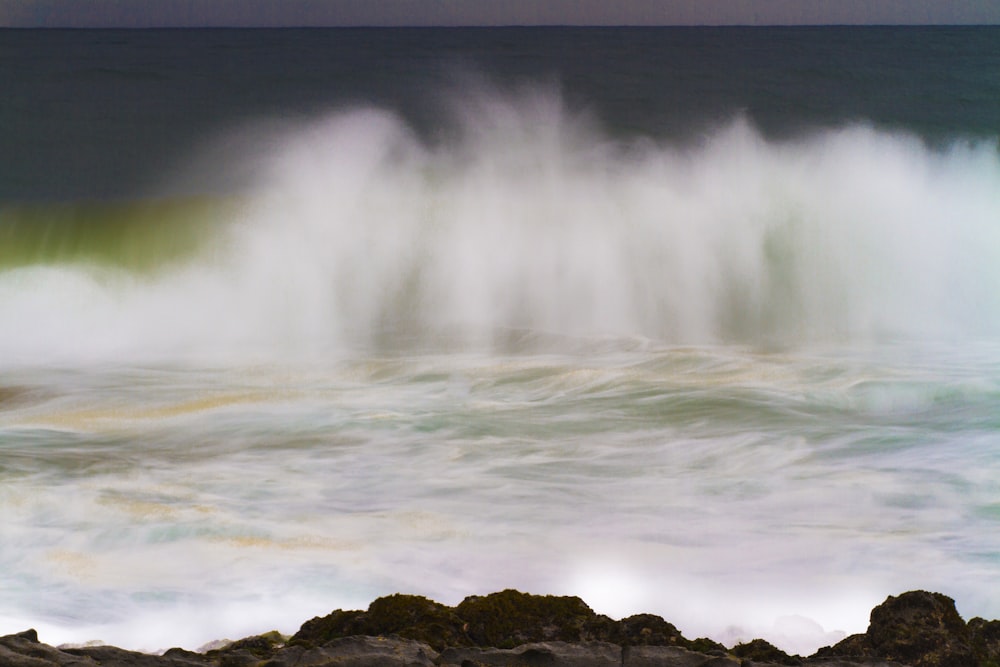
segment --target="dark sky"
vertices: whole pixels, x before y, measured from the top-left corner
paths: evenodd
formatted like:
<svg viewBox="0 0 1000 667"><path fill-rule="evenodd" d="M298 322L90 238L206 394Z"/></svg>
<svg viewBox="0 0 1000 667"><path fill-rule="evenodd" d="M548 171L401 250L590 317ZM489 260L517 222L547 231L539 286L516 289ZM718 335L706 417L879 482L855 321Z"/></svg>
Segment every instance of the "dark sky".
<svg viewBox="0 0 1000 667"><path fill-rule="evenodd" d="M857 24L1000 24L1000 0L0 0L0 27L92 27L203 26L476 25L586 25Z"/></svg>

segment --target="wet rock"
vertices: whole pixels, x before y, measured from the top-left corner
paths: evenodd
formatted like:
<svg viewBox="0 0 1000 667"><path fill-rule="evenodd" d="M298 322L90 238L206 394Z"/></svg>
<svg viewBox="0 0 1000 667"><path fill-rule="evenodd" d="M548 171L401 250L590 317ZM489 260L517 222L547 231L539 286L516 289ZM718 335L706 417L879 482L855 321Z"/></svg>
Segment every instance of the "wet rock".
<svg viewBox="0 0 1000 667"><path fill-rule="evenodd" d="M527 643L512 649L484 648L451 648L443 651L438 661L439 667L622 667L622 650L620 646L605 642L588 642L576 643L556 642Z"/></svg>

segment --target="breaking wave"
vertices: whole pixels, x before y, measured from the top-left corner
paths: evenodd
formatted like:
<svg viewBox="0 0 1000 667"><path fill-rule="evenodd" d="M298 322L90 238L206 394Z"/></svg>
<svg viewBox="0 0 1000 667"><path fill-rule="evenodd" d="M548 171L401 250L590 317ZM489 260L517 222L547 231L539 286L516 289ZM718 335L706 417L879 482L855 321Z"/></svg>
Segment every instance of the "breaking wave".
<svg viewBox="0 0 1000 667"><path fill-rule="evenodd" d="M200 238L198 250L155 271L140 271L103 253L86 257L39 255L0 272L0 351L7 360L206 357L275 357L406 346L491 350L529 339L637 338L673 343L793 346L905 339L962 339L996 334L1000 320L1000 156L995 142L956 142L945 148L930 148L918 138L862 125L823 130L791 140L770 140L740 118L690 144L612 140L588 116L568 110L558 94L536 89L513 94L470 95L442 119L438 135L427 140L391 111L369 108L347 109L258 140L269 152L252 187L223 209L209 239ZM146 243L167 243L161 228Z"/></svg>

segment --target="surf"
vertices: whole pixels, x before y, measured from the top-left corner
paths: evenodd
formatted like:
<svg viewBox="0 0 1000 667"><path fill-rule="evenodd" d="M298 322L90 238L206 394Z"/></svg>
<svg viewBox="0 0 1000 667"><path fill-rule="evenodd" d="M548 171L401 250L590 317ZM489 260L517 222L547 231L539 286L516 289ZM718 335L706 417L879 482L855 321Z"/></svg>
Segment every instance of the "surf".
<svg viewBox="0 0 1000 667"><path fill-rule="evenodd" d="M438 132L418 131L392 110L363 106L337 110L252 140L275 149L247 146L261 160L238 194L149 214L150 207L98 208L69 225L44 220L66 215L64 207L36 208L28 218L4 214L6 260L0 273L0 350L6 360L155 359L276 359L395 349L509 351L513 340L647 339L670 344L730 344L780 348L903 340L959 340L996 335L1000 300L994 288L1000 263L1000 157L996 142L964 140L933 148L915 136L862 124L819 129L787 139L768 138L741 116L688 143L610 137L590 114L570 107L556 90L531 85L514 91L476 91L448 98Z"/></svg>

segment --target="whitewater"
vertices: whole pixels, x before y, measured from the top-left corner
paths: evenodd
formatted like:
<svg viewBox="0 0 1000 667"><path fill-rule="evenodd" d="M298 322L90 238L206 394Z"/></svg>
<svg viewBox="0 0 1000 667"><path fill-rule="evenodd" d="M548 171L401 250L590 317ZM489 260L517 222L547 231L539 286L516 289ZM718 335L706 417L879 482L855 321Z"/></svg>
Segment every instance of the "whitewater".
<svg viewBox="0 0 1000 667"><path fill-rule="evenodd" d="M442 339L461 348L501 350L516 332L573 336L634 336L681 344L737 343L756 347L988 336L996 332L1000 311L996 289L1000 170L995 142L966 142L931 151L916 137L856 125L785 142L767 141L744 119L733 120L693 146L680 148L647 142L614 143L589 124L586 115L567 112L557 92L536 89L510 96L471 95L454 114L455 135L429 147L395 114L374 108L339 112L262 141L282 148L259 168L267 175L232 203L190 261L154 276L116 272L114 267L41 262L13 269L1 286L8 323L0 334L0 348L7 360L102 358L255 354L268 358L348 349L431 345Z"/></svg>
<svg viewBox="0 0 1000 667"><path fill-rule="evenodd" d="M362 102L240 128L227 138L226 160L209 150L162 174L163 188L239 170L240 187L207 195L152 194L140 201L2 206L0 273L0 634L35 627L46 643L101 641L150 652L277 629L291 633L306 619L399 591L447 602L506 588L580 596L599 613L659 613L689 637L709 636L728 645L758 636L803 655L866 627L868 611L888 595L919 587L953 596L963 617L1000 617L990 586L1000 575L1000 345L1000 149L995 138L960 136L934 143L912 132L859 120L772 137L739 112L684 140L609 132L597 113L570 102L558 86L533 83L449 90L431 132L389 107Z"/></svg>

